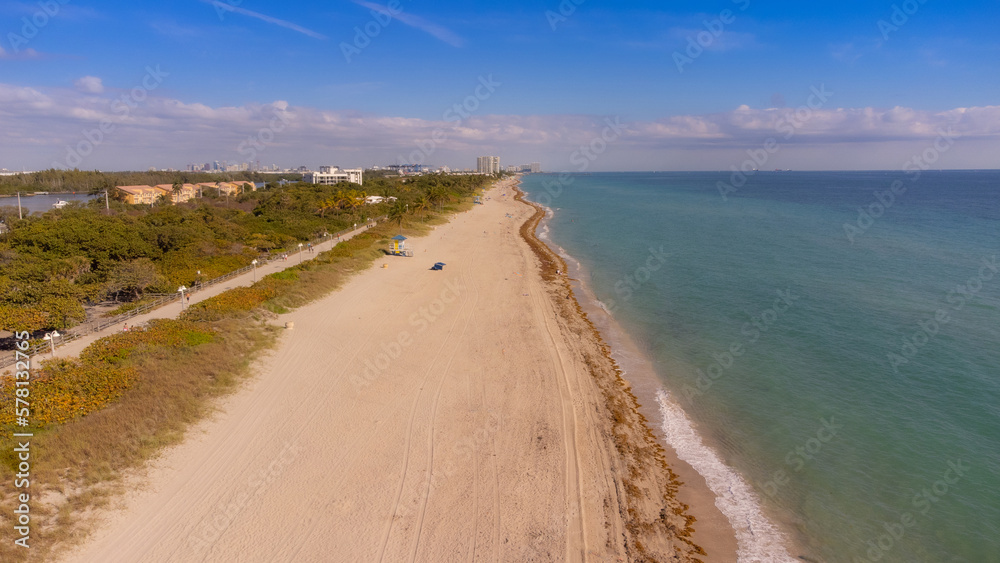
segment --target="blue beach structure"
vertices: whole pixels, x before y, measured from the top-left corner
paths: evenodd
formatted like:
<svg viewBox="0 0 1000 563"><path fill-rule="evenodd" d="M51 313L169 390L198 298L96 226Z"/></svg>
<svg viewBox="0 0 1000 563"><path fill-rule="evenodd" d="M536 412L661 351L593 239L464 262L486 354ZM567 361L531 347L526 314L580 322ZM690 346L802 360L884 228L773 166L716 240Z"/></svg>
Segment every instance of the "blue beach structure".
<svg viewBox="0 0 1000 563"><path fill-rule="evenodd" d="M402 235L395 235L391 240L390 254L400 256L413 256L412 251L406 250L404 241L408 239Z"/></svg>

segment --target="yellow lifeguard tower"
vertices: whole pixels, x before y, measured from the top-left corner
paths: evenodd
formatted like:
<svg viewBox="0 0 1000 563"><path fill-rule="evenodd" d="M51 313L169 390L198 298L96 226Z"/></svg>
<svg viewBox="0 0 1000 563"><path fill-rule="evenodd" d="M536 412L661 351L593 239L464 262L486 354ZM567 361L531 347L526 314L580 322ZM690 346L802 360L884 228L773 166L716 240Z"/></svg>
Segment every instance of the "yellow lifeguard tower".
<svg viewBox="0 0 1000 563"><path fill-rule="evenodd" d="M398 256L412 256L413 254L411 250L405 249L405 243L406 237L401 235L397 235L391 238L390 254Z"/></svg>

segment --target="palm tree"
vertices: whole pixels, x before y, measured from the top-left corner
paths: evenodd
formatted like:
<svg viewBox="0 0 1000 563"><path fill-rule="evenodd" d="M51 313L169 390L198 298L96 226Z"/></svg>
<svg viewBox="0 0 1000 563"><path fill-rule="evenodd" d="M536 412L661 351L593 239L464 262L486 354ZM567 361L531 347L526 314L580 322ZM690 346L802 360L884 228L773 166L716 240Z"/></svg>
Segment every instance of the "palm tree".
<svg viewBox="0 0 1000 563"><path fill-rule="evenodd" d="M352 197L352 211L365 205L367 195L364 191L360 190L354 189L350 190Z"/></svg>
<svg viewBox="0 0 1000 563"><path fill-rule="evenodd" d="M352 200L349 194L344 190L338 190L335 194L333 200L337 208L341 210L346 210L352 206Z"/></svg>
<svg viewBox="0 0 1000 563"><path fill-rule="evenodd" d="M325 217L325 213L333 209L337 209L337 200L334 198L328 198L320 202L317 211L321 218Z"/></svg>
<svg viewBox="0 0 1000 563"><path fill-rule="evenodd" d="M391 222L396 222L399 227L401 235L401 226L407 212L407 205L401 200L397 200L388 211L388 220Z"/></svg>
<svg viewBox="0 0 1000 563"><path fill-rule="evenodd" d="M428 190L428 195L431 202L439 207L444 203L451 199L448 189L440 185L435 185Z"/></svg>
<svg viewBox="0 0 1000 563"><path fill-rule="evenodd" d="M416 197L413 203L415 212L425 211L430 208L431 204L430 200L426 194L421 194Z"/></svg>

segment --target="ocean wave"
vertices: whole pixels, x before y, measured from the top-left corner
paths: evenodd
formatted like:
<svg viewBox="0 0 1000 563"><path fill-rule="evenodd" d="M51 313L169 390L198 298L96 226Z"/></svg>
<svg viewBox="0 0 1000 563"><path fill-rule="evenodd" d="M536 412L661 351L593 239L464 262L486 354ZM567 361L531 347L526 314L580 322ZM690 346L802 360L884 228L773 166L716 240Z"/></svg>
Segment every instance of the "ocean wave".
<svg viewBox="0 0 1000 563"><path fill-rule="evenodd" d="M657 399L663 419L662 429L667 443L674 448L678 456L703 476L716 499L716 505L729 521L737 540L737 557L739 563L793 563L797 561L787 553L784 535L763 515L758 498L741 476L723 463L714 450L705 445L681 407L671 400L668 392L657 383ZM559 254L567 262L571 275L580 281L579 291L614 324L612 312L584 281L587 275L581 262L551 239L548 223L554 216L554 209L542 205L547 215L536 230L536 235ZM612 350L612 355L625 376L629 367L640 360L627 353L628 347L621 345L617 338L627 338L624 333L613 329L602 332Z"/></svg>
<svg viewBox="0 0 1000 563"><path fill-rule="evenodd" d="M744 479L721 460L714 450L705 445L681 407L674 402L667 391L662 389L656 394L663 420L662 429L668 444L674 448L679 458L689 464L706 479L707 484L716 497L715 504L726 517L735 531L738 546L737 561L746 563L765 562L796 562L785 549L785 539L781 533L763 514L758 498Z"/></svg>
<svg viewBox="0 0 1000 563"><path fill-rule="evenodd" d="M593 302L594 300L595 305L601 309L604 313L610 316L612 315L612 314L609 308L608 308L604 302L598 299L594 299Z"/></svg>

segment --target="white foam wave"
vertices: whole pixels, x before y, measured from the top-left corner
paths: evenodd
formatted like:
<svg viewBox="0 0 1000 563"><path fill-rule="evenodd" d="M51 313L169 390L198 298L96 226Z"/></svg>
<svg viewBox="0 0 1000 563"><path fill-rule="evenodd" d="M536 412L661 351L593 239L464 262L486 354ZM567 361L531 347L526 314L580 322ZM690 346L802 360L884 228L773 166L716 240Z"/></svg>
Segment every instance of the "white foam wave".
<svg viewBox="0 0 1000 563"><path fill-rule="evenodd" d="M612 315L610 309L606 306L604 302L598 299L594 299L595 304L606 314L610 316Z"/></svg>
<svg viewBox="0 0 1000 563"><path fill-rule="evenodd" d="M558 252L569 265L577 271L580 271L582 268L582 263L577 260L564 249L560 246Z"/></svg>
<svg viewBox="0 0 1000 563"><path fill-rule="evenodd" d="M706 479L707 484L716 497L715 504L729 521L735 532L737 541L737 561L748 563L795 562L784 547L784 539L781 533L766 517L761 510L759 499L742 477L722 461L714 450L705 445L681 407L671 399L669 393L662 389L657 392L657 398L663 418L662 428L667 442L675 449L679 458L689 464Z"/></svg>
<svg viewBox="0 0 1000 563"><path fill-rule="evenodd" d="M683 409L671 399L669 393L661 387L657 391L657 399L663 419L662 429L667 443L675 449L679 458L691 465L704 478L716 498L716 505L729 521L737 540L737 553L738 563L793 563L797 561L787 553L784 536L763 514L757 497L750 487L737 472L725 465L716 452L704 444ZM560 246L551 241L548 221L554 217L554 210L547 206L543 206L547 218L539 224L538 237L555 250L568 264L572 272L576 270L578 278L585 278L582 263ZM607 334L614 356L624 375L634 359L624 352L624 347L617 345L612 335ZM612 312L584 283L581 288L585 295L610 318L614 318Z"/></svg>

